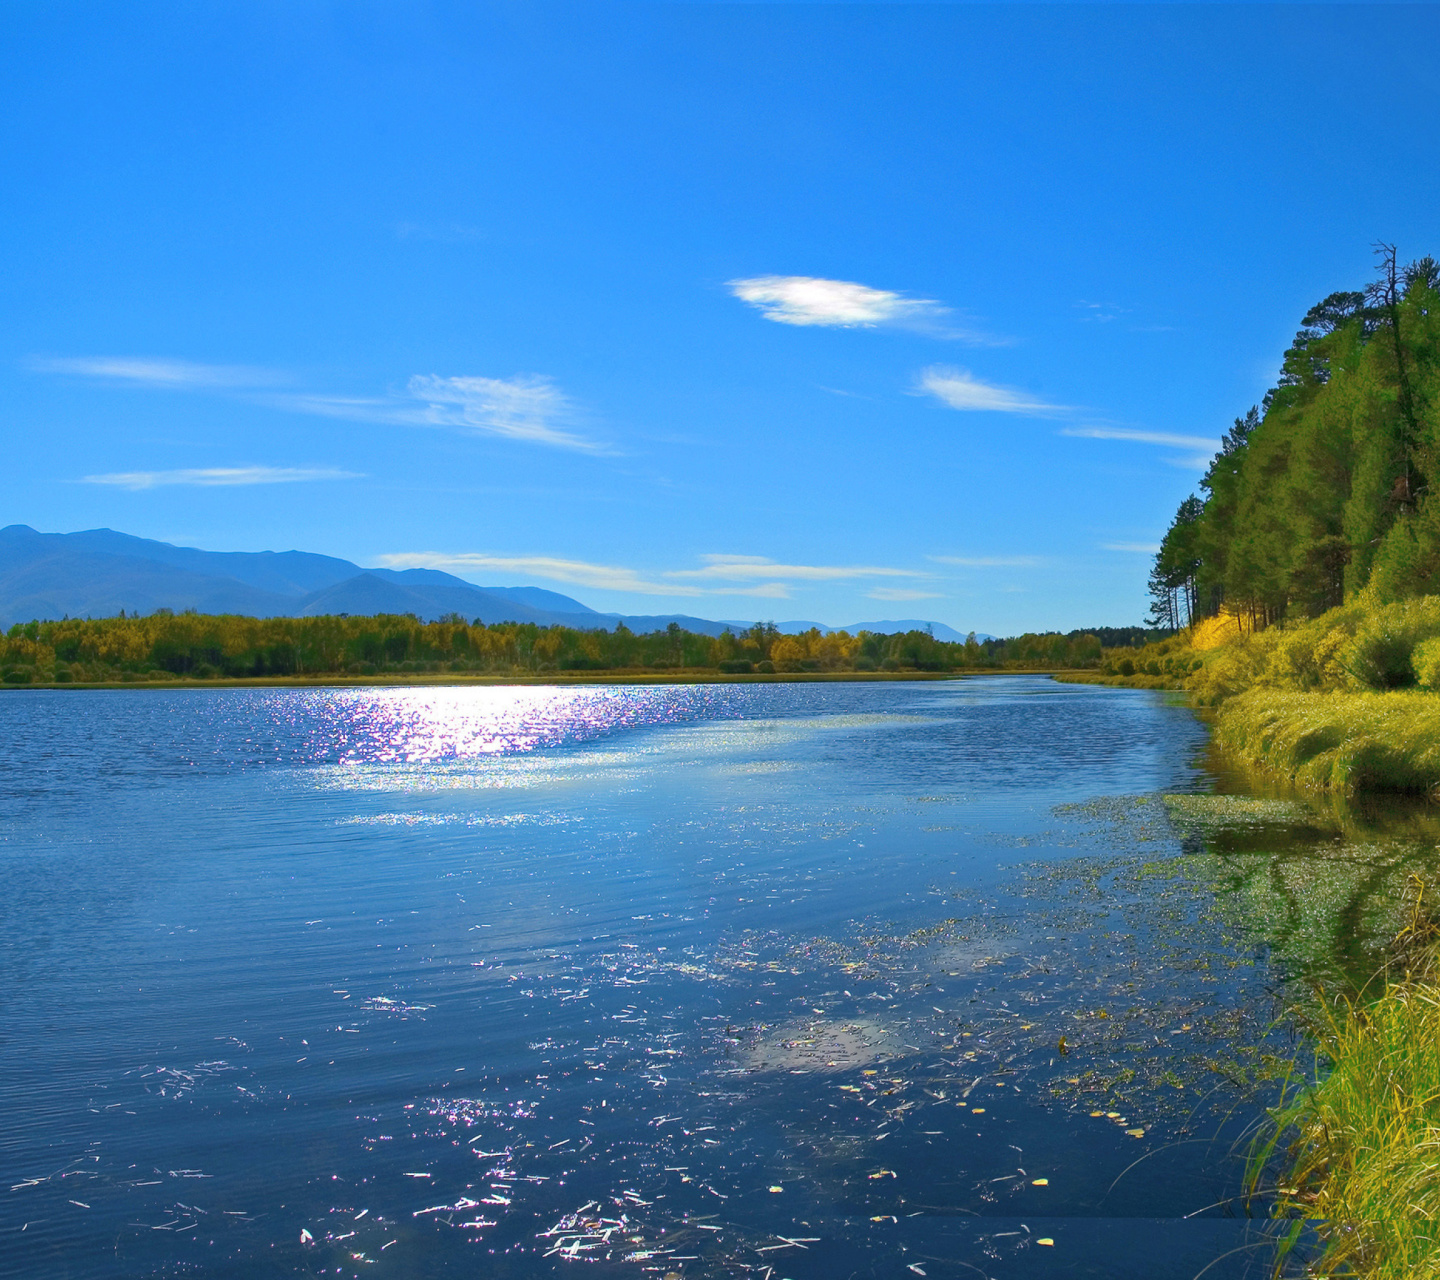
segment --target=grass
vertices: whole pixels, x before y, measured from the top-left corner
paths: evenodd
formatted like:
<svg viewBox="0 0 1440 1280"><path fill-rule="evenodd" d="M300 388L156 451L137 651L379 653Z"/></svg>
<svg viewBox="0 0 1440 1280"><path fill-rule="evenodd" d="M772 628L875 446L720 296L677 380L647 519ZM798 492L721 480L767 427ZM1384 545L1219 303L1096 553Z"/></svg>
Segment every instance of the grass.
<svg viewBox="0 0 1440 1280"><path fill-rule="evenodd" d="M1331 1065L1327 1075L1275 1116L1281 1130L1295 1134L1290 1153L1293 1164L1276 1211L1299 1218L1290 1235L1297 1238L1306 1220L1324 1220L1324 1251L1310 1266L1310 1273L1327 1276L1357 1274L1377 1279L1440 1276L1440 1053L1440 990L1429 983L1399 983L1368 1007L1343 1006L1322 1036L1322 1050Z"/></svg>
<svg viewBox="0 0 1440 1280"><path fill-rule="evenodd" d="M1428 692L1297 693L1254 688L1226 701L1217 715L1216 741L1229 756L1257 769L1286 778L1302 788L1353 795L1368 792L1432 793L1440 789L1440 697Z"/></svg>
<svg viewBox="0 0 1440 1280"><path fill-rule="evenodd" d="M1252 1182L1280 1144L1288 1140L1291 1165L1277 1203L1278 1214L1294 1219L1285 1243L1294 1245L1310 1223L1321 1221L1322 1252L1307 1264L1307 1275L1362 1276L1385 1280L1440 1276L1440 1013L1435 924L1425 916L1426 886L1416 877L1411 924L1401 934L1380 996L1367 1001L1363 995L1324 1006L1317 1029L1320 1048L1315 1080L1297 1091L1273 1116L1274 1127L1252 1159Z"/></svg>

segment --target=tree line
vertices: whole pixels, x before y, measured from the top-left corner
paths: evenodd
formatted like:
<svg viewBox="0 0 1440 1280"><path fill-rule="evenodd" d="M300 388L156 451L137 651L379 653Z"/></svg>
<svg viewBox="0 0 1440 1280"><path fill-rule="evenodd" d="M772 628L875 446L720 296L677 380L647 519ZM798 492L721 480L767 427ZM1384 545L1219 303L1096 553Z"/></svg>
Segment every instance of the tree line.
<svg viewBox="0 0 1440 1280"><path fill-rule="evenodd" d="M1255 630L1289 616L1318 617L1369 586L1381 603L1440 592L1440 505L1431 488L1440 471L1440 265L1428 256L1401 268L1392 245L1380 245L1380 278L1361 290L1334 292L1310 309L1284 359L1277 384L1228 430L1195 495L1183 501L1163 541L1150 576L1151 625L1175 630L1225 609L1245 618Z"/></svg>
<svg viewBox="0 0 1440 1280"><path fill-rule="evenodd" d="M163 609L147 616L41 621L13 625L0 641L0 679L10 684L298 677L362 677L425 672L486 675L604 672L668 673L939 672L988 668L1085 668L1099 666L1105 641L1137 645L1157 635L1137 628L1021 635L1013 638L943 642L924 630L890 634L809 631L785 636L769 623L715 637L686 631L676 625L640 635L620 625L609 631L508 623L489 626L457 616L426 623L411 615L337 616L262 619L236 615L175 614Z"/></svg>

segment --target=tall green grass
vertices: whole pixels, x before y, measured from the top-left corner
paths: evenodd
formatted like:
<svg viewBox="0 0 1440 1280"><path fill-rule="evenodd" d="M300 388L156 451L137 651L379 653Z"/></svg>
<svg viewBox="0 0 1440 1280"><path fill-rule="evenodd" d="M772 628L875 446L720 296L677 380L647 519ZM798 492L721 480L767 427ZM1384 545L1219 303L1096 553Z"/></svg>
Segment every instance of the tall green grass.
<svg viewBox="0 0 1440 1280"><path fill-rule="evenodd" d="M1292 1165L1276 1211L1298 1219L1289 1237L1297 1238L1305 1220L1323 1220L1324 1251L1309 1273L1327 1276L1357 1274L1381 1280L1440 1276L1440 1022L1440 990L1430 983L1397 984L1371 1005L1342 1005L1321 1034L1322 1053L1329 1063L1327 1074L1275 1115L1279 1132L1293 1134Z"/></svg>
<svg viewBox="0 0 1440 1280"><path fill-rule="evenodd" d="M1268 1137L1251 1156L1252 1185L1283 1143L1292 1162L1276 1206L1276 1214L1294 1219L1284 1243L1294 1245L1309 1223L1319 1221L1324 1250L1307 1265L1306 1274L1400 1280L1440 1276L1440 987L1437 983L1437 932L1427 884L1414 876L1411 923L1396 939L1378 998L1361 994L1324 1004L1309 1017L1319 1041L1315 1078L1296 1090L1274 1114Z"/></svg>
<svg viewBox="0 0 1440 1280"><path fill-rule="evenodd" d="M1288 779L1304 789L1335 791L1349 795L1365 792L1435 793L1440 787L1440 697L1421 691L1378 693L1295 693L1263 688L1242 693L1226 701L1217 715L1215 739L1228 755L1250 766Z"/></svg>

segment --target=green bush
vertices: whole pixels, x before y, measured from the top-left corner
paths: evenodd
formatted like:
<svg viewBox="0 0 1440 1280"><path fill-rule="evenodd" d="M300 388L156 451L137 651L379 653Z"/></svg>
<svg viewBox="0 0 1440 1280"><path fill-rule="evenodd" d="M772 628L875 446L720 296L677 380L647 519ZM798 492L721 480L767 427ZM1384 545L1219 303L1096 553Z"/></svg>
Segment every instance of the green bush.
<svg viewBox="0 0 1440 1280"><path fill-rule="evenodd" d="M1357 626L1353 638L1340 655L1340 660L1354 683L1361 687L1382 690L1406 688L1416 684L1418 674L1412 660L1418 644L1440 637L1440 596L1415 598L1375 609Z"/></svg>
<svg viewBox="0 0 1440 1280"><path fill-rule="evenodd" d="M1440 637L1426 640L1417 645L1411 657L1411 662L1419 685L1427 690L1440 691Z"/></svg>

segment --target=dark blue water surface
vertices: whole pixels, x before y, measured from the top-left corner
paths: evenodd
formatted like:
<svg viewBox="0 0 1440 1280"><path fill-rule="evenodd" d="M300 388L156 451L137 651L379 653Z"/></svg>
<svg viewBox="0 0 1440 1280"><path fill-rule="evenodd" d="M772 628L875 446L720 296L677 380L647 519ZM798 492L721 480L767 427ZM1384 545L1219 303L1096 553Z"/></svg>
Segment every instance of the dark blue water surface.
<svg viewBox="0 0 1440 1280"><path fill-rule="evenodd" d="M1200 789L1201 725L1159 695L1006 677L939 683L443 689L10 692L0 698L0 1100L3 1104L0 1273L7 1276L545 1276L573 1274L760 1277L1173 1276L1234 1276L1265 1260L1233 1202L1239 1170L1227 1143L1257 1112L1194 1069L1245 1032L1261 979L1251 957L1184 897L1159 903L1106 878L1119 851L1084 816L1084 801ZM1177 851L1162 830L1149 857Z"/></svg>

